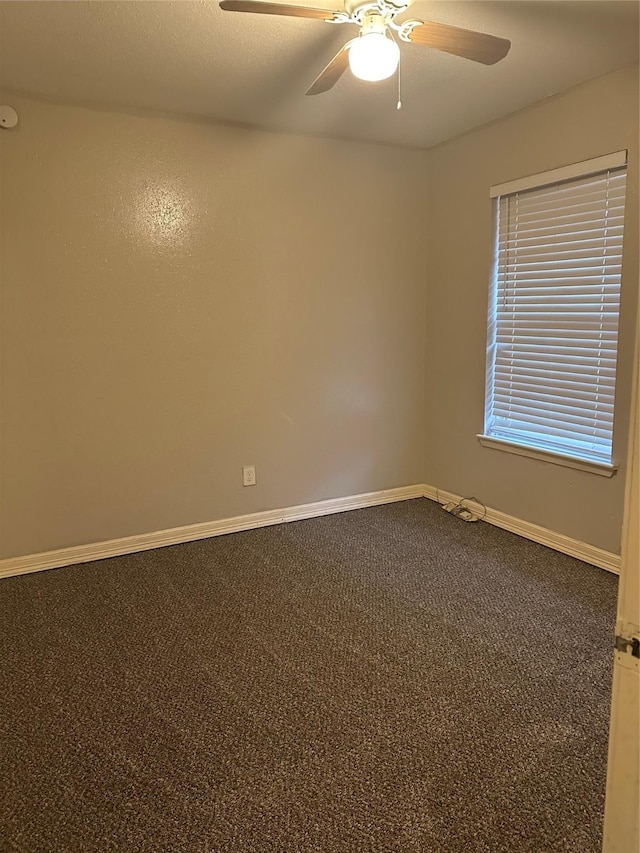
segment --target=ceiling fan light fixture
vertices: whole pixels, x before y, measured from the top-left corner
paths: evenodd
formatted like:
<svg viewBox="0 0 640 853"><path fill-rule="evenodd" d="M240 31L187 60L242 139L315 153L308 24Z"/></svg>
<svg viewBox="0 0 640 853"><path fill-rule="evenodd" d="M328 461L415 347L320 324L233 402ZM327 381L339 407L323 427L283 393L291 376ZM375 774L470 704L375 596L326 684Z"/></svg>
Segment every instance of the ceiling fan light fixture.
<svg viewBox="0 0 640 853"><path fill-rule="evenodd" d="M367 81L375 82L389 78L394 74L398 66L400 53L398 45L383 33L377 32L367 32L356 39L349 51L349 64L352 72L357 78Z"/></svg>

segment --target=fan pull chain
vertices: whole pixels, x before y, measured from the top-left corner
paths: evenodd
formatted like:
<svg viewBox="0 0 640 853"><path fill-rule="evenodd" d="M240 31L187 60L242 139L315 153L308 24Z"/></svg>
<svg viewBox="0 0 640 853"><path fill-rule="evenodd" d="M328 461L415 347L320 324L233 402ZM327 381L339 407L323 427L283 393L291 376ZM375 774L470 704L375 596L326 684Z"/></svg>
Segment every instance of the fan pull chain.
<svg viewBox="0 0 640 853"><path fill-rule="evenodd" d="M399 57L398 66L398 72L397 76L398 80L398 98L397 105L396 109L399 111L402 107L401 92L401 60Z"/></svg>

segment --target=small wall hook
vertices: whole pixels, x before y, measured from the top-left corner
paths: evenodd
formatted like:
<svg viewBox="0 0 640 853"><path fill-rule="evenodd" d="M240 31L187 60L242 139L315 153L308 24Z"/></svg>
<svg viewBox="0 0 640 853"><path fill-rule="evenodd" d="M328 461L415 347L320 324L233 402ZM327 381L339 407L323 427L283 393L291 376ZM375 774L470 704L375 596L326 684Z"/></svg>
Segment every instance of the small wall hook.
<svg viewBox="0 0 640 853"><path fill-rule="evenodd" d="M0 105L0 127L8 128L12 128L16 126L18 122L18 114L11 106L5 105Z"/></svg>

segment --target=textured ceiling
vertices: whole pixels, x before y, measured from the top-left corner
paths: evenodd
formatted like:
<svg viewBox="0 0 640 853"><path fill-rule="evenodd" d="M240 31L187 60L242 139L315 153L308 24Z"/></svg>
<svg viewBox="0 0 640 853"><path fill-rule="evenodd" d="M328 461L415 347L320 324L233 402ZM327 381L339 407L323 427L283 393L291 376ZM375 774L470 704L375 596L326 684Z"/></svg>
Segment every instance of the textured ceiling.
<svg viewBox="0 0 640 853"><path fill-rule="evenodd" d="M3 87L57 99L130 108L162 110L272 129L423 147L427 147L596 76L638 61L638 2L525 0L454 0L418 0L401 19L433 20L499 35L513 41L507 59L488 67L412 44L402 44L402 111L396 112L397 82L363 83L346 72L331 92L308 98L304 93L320 70L357 29L351 25L330 25L319 21L223 12L215 2L114 2L107 0L64 2L5 2L0 5L0 82ZM307 0L307 5L342 8L341 3Z"/></svg>

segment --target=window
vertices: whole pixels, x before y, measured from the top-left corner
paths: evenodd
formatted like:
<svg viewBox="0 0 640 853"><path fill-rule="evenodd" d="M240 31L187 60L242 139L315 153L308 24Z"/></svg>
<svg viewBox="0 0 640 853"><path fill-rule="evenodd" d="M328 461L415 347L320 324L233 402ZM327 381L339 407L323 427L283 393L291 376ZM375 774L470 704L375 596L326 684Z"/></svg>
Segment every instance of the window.
<svg viewBox="0 0 640 853"><path fill-rule="evenodd" d="M485 423L483 444L548 459L610 476L614 472L612 450L626 171L626 151L617 153L492 188L491 195L495 199L496 247L489 305Z"/></svg>

